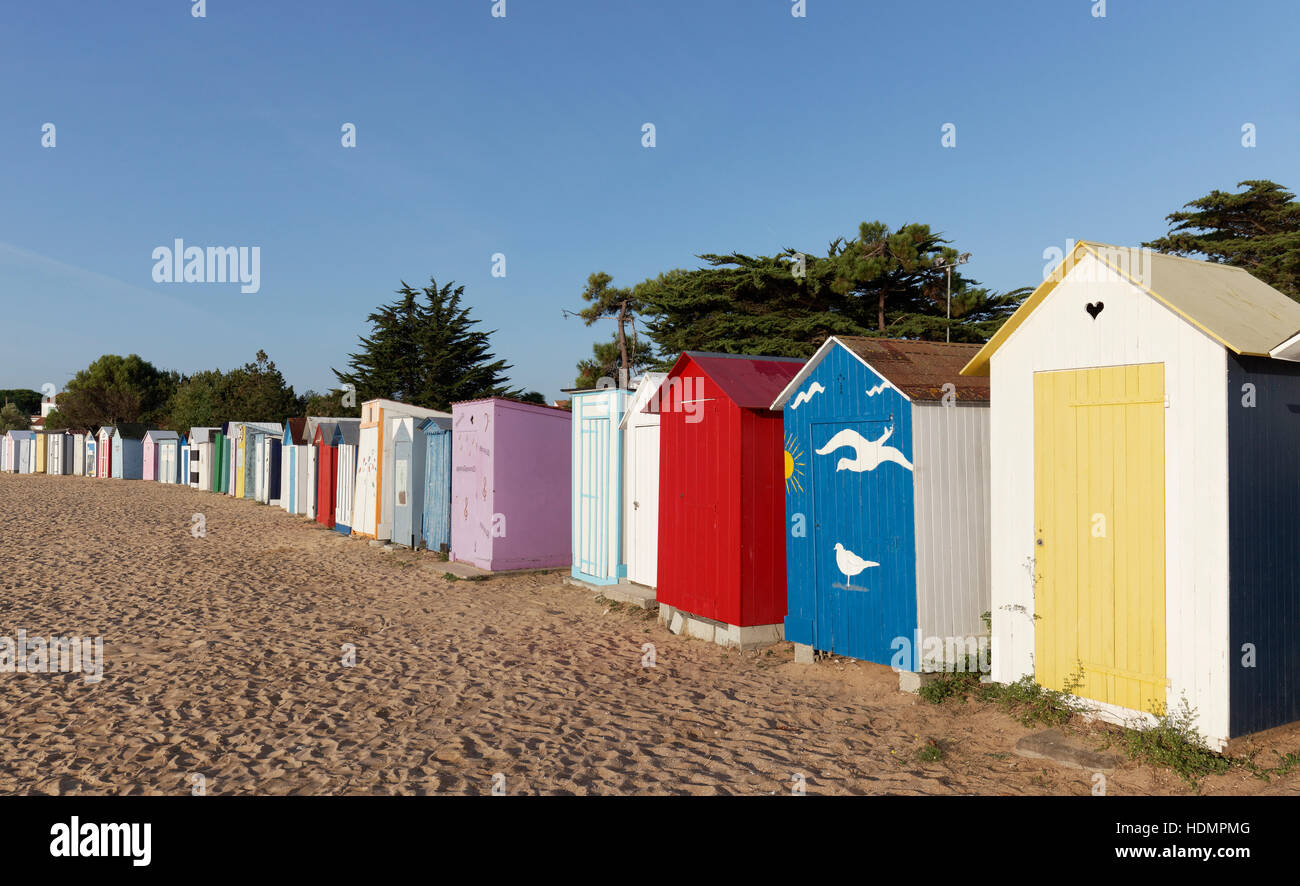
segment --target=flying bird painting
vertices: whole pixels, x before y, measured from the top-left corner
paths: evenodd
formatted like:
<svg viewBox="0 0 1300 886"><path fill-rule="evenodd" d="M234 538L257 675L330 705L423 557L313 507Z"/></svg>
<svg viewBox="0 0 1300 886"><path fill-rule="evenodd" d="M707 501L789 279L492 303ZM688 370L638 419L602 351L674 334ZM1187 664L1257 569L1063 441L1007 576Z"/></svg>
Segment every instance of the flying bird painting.
<svg viewBox="0 0 1300 886"><path fill-rule="evenodd" d="M796 409L801 405L814 397L816 394L825 392L825 388L819 383L814 381L807 390L796 395L790 406L791 409Z"/></svg>
<svg viewBox="0 0 1300 886"><path fill-rule="evenodd" d="M898 464L909 471L913 471L913 464L897 448L885 445L886 441L892 436L894 429L890 426L877 441L868 440L853 429L845 429L838 432L820 449L816 450L816 454L825 455L847 446L854 447L855 458L841 458L837 464L836 471L849 470L855 472L865 472L872 471L882 463L891 462Z"/></svg>

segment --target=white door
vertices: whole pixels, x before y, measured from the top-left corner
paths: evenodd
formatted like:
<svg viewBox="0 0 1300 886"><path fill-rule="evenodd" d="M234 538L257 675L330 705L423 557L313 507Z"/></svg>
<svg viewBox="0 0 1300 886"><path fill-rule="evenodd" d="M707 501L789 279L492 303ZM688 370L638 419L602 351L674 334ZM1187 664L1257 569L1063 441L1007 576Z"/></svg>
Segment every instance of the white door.
<svg viewBox="0 0 1300 886"><path fill-rule="evenodd" d="M306 503L305 514L312 519L316 519L317 471L317 449L315 445L307 446L307 470Z"/></svg>
<svg viewBox="0 0 1300 886"><path fill-rule="evenodd" d="M660 428L658 424L632 425L634 460L629 519L630 523L628 563L628 577L631 581L652 587L657 585L658 479Z"/></svg>
<svg viewBox="0 0 1300 886"><path fill-rule="evenodd" d="M159 472L155 480L165 483L173 483L176 473L175 456L177 447L171 444L161 444L158 452Z"/></svg>

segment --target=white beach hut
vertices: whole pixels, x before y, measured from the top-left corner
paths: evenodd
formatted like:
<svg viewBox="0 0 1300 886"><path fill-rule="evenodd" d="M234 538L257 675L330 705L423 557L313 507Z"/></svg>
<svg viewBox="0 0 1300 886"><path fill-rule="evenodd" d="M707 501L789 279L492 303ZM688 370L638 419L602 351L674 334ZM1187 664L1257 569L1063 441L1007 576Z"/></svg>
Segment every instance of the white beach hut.
<svg viewBox="0 0 1300 886"><path fill-rule="evenodd" d="M1071 689L1104 717L1126 722L1189 709L1200 732L1217 747L1231 738L1300 719L1300 646L1294 641L1300 608L1298 591L1300 464L1295 449L1300 373L1292 343L1300 339L1300 305L1241 268L1081 241L967 365L962 374L991 376L992 678L1004 683L1027 677L1051 689Z"/></svg>
<svg viewBox="0 0 1300 886"><path fill-rule="evenodd" d="M623 560L626 566L626 580L649 587L655 587L658 555L659 447L660 415L658 411L647 413L645 409L658 394L666 373L646 373L640 379L620 424L624 437L623 504Z"/></svg>
<svg viewBox="0 0 1300 886"><path fill-rule="evenodd" d="M396 427L400 424L404 429L408 444L416 438L419 423L430 418L450 419L452 414L385 399L377 399L363 403L356 458L355 494L352 514L348 520L353 534L386 541L391 539L395 480L394 444ZM408 472L404 484L407 489L413 475Z"/></svg>

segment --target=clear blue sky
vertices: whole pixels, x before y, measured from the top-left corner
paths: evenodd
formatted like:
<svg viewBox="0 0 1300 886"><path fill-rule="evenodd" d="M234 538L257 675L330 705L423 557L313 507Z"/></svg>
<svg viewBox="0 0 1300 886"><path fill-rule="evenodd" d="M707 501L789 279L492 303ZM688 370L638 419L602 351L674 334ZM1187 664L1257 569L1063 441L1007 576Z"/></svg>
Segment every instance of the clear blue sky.
<svg viewBox="0 0 1300 886"><path fill-rule="evenodd" d="M6 3L0 35L0 387L58 386L102 353L135 354L181 372L240 365L265 348L298 391L329 388L374 306L391 299L399 281L457 280L518 385L554 396L573 381L575 362L612 329L562 318L561 308L577 309L587 274L604 269L625 285L674 267L695 267L698 252L815 250L867 220L928 223L974 255L968 274L999 290L1040 281L1044 250L1074 237L1129 245L1165 233L1164 216L1190 199L1252 177L1300 188L1300 55L1293 51L1300 17L1294 0L1108 0L1105 19L1093 18L1093 0L908 1L806 0L807 18L792 18L790 0L508 0L505 20L491 17L492 0L285 3L208 0L205 19L192 18L189 0L134 1ZM192 245L261 246L261 292L245 296L236 285L154 284L152 250L179 237ZM357 125L357 148L340 146L340 126ZM957 125L957 148L941 147L941 126ZM1258 147L1241 147L1244 123L1256 124ZM507 258L507 278L491 277L491 255ZM56 124L57 147L40 146L44 123ZM645 122L657 126L657 148L640 145Z"/></svg>

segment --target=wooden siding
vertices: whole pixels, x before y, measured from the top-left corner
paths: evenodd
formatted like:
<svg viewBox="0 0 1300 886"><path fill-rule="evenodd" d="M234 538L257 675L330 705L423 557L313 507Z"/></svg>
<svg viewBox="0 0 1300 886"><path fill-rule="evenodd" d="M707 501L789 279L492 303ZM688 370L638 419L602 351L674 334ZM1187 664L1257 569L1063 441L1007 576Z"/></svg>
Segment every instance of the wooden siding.
<svg viewBox="0 0 1300 886"><path fill-rule="evenodd" d="M624 420L624 482L623 545L627 579L653 588L657 583L660 435L660 415L642 411L658 391L664 375L654 372L643 377Z"/></svg>
<svg viewBox="0 0 1300 886"><path fill-rule="evenodd" d="M616 583L625 571L622 553L622 481L623 435L620 425L628 399L627 392L618 388L597 391L575 392L572 397L572 576L598 585Z"/></svg>
<svg viewBox="0 0 1300 886"><path fill-rule="evenodd" d="M1035 658L1037 682L1057 691L1077 682L1076 695L1130 709L1164 714L1166 669L1166 617L1164 475L1164 365L1159 363L1038 373L1035 377L1035 531L1037 558Z"/></svg>
<svg viewBox="0 0 1300 886"><path fill-rule="evenodd" d="M1167 393L1165 478L1168 677L1167 698L1176 705L1183 694L1198 712L1203 733L1216 742L1228 736L1228 479L1225 381L1227 370L1225 349L1137 288L1086 257L1077 267L1084 275L1068 274L992 356L991 490L993 676L1004 683L1034 672L1034 605L1035 571L1033 459L1033 380L1034 372L1158 362L1164 363ZM1105 305L1095 320L1084 310L1087 304ZM1105 714L1121 717L1138 712L1102 709Z"/></svg>
<svg viewBox="0 0 1300 886"><path fill-rule="evenodd" d="M785 518L782 537L788 539L786 572L789 612L786 618L786 639L836 653L882 664L894 661L897 638L912 643L917 625L912 415L909 400L842 346L830 349L784 406ZM838 544L849 555L873 563L851 576L841 571ZM870 456L888 456L869 464Z"/></svg>
<svg viewBox="0 0 1300 886"><path fill-rule="evenodd" d="M1236 736L1300 720L1300 643L1295 642L1300 620L1300 514L1295 508L1300 497L1300 454L1296 453L1300 432L1300 365L1256 358L1229 356L1228 377L1229 500L1231 597L1228 660L1231 690L1230 736Z"/></svg>
<svg viewBox="0 0 1300 886"><path fill-rule="evenodd" d="M450 548L451 536L452 433L450 428L431 426L424 430L424 440L426 448L425 467L425 495L422 519L425 544L429 550L447 552Z"/></svg>

